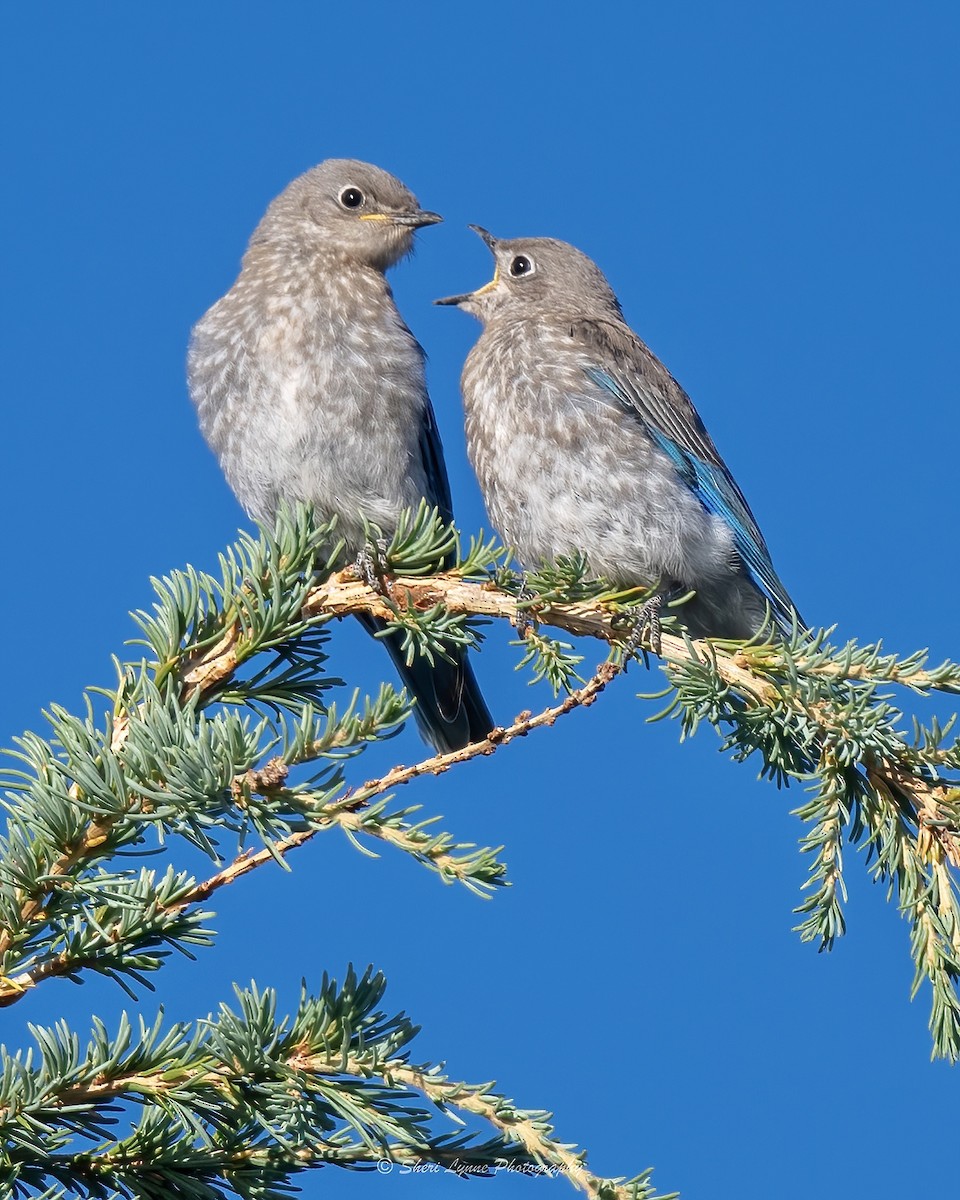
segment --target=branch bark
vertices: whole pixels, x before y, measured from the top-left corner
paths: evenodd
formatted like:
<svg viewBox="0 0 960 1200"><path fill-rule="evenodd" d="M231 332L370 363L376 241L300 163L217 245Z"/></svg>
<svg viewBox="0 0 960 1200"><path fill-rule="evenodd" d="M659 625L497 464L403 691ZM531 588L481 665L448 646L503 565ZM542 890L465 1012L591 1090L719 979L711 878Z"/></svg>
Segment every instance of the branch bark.
<svg viewBox="0 0 960 1200"><path fill-rule="evenodd" d="M934 855L943 855L953 866L960 866L960 837L942 821L942 815L951 798L952 787L920 778L898 762L887 759L861 762L866 775L891 789L908 803L921 836ZM424 611L440 603L455 614L505 619L517 625L518 609L516 599L489 583L470 582L452 573L427 577L397 577L392 580L393 602ZM713 664L720 678L749 702L760 706L782 703L785 693L774 683L753 671L746 653L704 640L690 640L663 632L659 651L669 677L670 667L697 661ZM329 613L339 617L367 611L388 621L393 614L380 595L346 570L321 583L309 596L304 610L309 614ZM615 614L606 612L595 603L547 604L535 611L537 621L577 636L590 636L614 645L624 640L623 628L614 626ZM809 669L830 678L869 681L869 673L855 663L846 672L838 663L810 664ZM902 680L910 688L934 687L935 674L915 671ZM822 712L805 712L828 732L830 724ZM654 652L648 640L641 643L647 653Z"/></svg>

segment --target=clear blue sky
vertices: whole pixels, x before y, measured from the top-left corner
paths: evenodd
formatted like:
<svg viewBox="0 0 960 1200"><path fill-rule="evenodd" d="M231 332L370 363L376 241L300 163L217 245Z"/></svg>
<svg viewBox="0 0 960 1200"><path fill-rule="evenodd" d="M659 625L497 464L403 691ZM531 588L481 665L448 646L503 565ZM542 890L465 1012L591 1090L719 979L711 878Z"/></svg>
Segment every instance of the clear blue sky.
<svg viewBox="0 0 960 1200"><path fill-rule="evenodd" d="M0 594L5 647L2 741L40 723L39 710L53 699L77 710L84 685L111 683L110 656L132 632L127 610L150 603L149 576L189 562L208 567L244 519L198 434L182 376L189 327L233 281L246 240L268 201L295 175L329 155L363 157L395 172L447 223L421 233L418 254L393 274L399 305L425 348L461 526L473 530L485 521L463 448L457 378L478 327L430 300L486 281L490 260L467 221L502 235L554 235L578 244L606 270L632 323L690 392L762 524L780 573L809 619L905 653L923 645L956 657L957 558L958 86L960 11L954 3L707 3L259 4L8 5L2 21L3 285L5 586ZM270 870L218 896L217 949L158 975L158 998L178 1018L205 1013L251 976L294 1003L299 981L372 961L389 974L388 1002L424 1025L418 1050L470 1081L495 1077L521 1105L553 1109L561 1138L588 1146L595 1171L625 1175L653 1163L659 1187L713 1200L799 1200L815 1193L886 1198L943 1191L945 1115L956 1111L956 1073L928 1061L928 994L909 1004L908 928L849 851L849 937L820 957L790 931L805 867L798 853L800 789L780 793L722 757L709 730L686 746L633 695L660 685L635 668L592 709L487 759L406 791L465 840L504 845L514 887L486 904L389 855L372 862L332 835L296 854L291 876ZM82 989L54 982L4 1016L2 1040L18 1045L27 1022L116 1013L124 998L96 980ZM478 669L498 719L539 701L515 673L507 628L492 627ZM305 1192L458 1194L460 1181L332 1177L304 1177ZM374 684L384 663L348 629L337 630L333 665ZM503 1177L477 1186L490 1196L569 1194L564 1186ZM398 760L420 754L412 732L389 748Z"/></svg>

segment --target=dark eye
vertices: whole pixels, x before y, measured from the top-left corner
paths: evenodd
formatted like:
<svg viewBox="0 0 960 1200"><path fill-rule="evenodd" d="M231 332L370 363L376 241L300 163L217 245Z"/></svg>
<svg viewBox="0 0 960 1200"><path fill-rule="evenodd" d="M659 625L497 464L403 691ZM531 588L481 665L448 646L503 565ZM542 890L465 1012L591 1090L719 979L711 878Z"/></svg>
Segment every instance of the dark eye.
<svg viewBox="0 0 960 1200"><path fill-rule="evenodd" d="M353 209L361 207L364 202L364 195L362 191L355 187L348 187L342 191L339 198L342 206L349 209Z"/></svg>
<svg viewBox="0 0 960 1200"><path fill-rule="evenodd" d="M517 255L512 260L509 268L511 276L515 277L519 277L532 274L534 270L534 264L530 259L523 255Z"/></svg>

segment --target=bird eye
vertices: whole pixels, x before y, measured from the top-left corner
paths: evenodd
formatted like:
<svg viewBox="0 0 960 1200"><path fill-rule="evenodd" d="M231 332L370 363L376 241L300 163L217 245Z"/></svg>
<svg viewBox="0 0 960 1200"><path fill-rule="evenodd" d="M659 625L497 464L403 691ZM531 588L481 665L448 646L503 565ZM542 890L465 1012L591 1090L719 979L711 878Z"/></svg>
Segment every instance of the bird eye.
<svg viewBox="0 0 960 1200"><path fill-rule="evenodd" d="M347 187L340 194L339 201L344 208L351 209L355 209L362 206L365 198L363 192L355 187Z"/></svg>
<svg viewBox="0 0 960 1200"><path fill-rule="evenodd" d="M512 260L509 268L511 276L516 277L520 277L532 274L534 270L534 264L529 258L523 255L517 255Z"/></svg>

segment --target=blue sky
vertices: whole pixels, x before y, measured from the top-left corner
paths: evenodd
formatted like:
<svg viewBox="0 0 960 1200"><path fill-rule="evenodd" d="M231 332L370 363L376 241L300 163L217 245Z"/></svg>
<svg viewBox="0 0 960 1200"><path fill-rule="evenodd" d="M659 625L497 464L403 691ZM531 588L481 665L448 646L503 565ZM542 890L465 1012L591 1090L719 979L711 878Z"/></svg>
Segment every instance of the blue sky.
<svg viewBox="0 0 960 1200"><path fill-rule="evenodd" d="M463 449L457 378L478 327L430 300L486 282L490 259L465 224L478 221L500 236L553 235L577 244L604 268L632 324L689 391L763 526L779 572L809 620L904 653L928 644L936 657L956 656L956 333L958 313L958 9L950 3L612 3L277 5L209 1L203 4L7 7L2 38L4 335L5 689L0 709L4 745L53 700L77 710L83 686L111 682L110 656L133 631L127 611L150 603L149 576L189 562L208 568L244 520L197 431L182 376L189 327L232 282L247 238L271 198L295 175L329 155L366 158L396 173L447 223L421 233L418 253L392 275L399 305L425 348L461 526L474 531L486 518ZM561 1138L589 1147L593 1170L616 1176L654 1164L659 1187L715 1200L925 1194L942 1185L943 1159L929 1144L955 1107L956 1075L929 1056L926 992L911 1006L908 928L849 851L849 934L831 955L818 955L791 932L805 866L798 853L800 789L783 794L721 756L709 730L687 745L634 694L660 685L633 668L588 713L408 792L462 839L504 846L513 888L486 904L389 855L372 862L332 835L297 853L291 875L267 870L218 896L217 949L163 972L141 1006L186 1018L214 1009L235 980L274 984L292 1006L300 981L372 961L389 975L388 1003L424 1025L417 1052L469 1080L496 1078L521 1105L553 1109ZM2 1040L18 1045L27 1022L67 1017L80 1029L124 1006L116 991L94 981L82 989L54 982L4 1016ZM499 720L541 701L514 672L508 629L492 627L477 669ZM328 1172L304 1178L304 1192L454 1191L457 1179L332 1178ZM384 662L352 629L336 630L334 666L372 687ZM497 1197L566 1187L502 1177L478 1187ZM410 731L378 763L420 756Z"/></svg>

